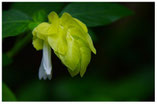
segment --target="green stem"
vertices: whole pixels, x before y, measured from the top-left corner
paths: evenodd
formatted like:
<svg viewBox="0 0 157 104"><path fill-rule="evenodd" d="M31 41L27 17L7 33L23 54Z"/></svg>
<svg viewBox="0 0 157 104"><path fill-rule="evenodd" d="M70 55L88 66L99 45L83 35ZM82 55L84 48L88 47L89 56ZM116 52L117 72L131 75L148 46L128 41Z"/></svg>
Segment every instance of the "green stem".
<svg viewBox="0 0 157 104"><path fill-rule="evenodd" d="M23 48L25 47L23 46L25 46L31 41L32 37L31 33L29 33L23 38L22 36L22 39L17 40L17 41L13 47L12 46L11 51L10 49L7 53L8 57L12 58L13 57Z"/></svg>

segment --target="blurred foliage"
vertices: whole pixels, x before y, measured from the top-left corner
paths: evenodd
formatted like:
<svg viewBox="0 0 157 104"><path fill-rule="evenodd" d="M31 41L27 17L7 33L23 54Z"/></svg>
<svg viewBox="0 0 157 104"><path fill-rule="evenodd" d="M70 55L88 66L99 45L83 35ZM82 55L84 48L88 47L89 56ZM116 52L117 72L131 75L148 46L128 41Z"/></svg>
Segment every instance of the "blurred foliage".
<svg viewBox="0 0 157 104"><path fill-rule="evenodd" d="M2 87L2 101L11 101L15 100L20 101L153 101L154 99L154 10L154 3L145 3L141 5L140 3L77 3L37 2L16 2L3 4L2 25L3 49L2 64L2 75L3 80ZM54 11L61 15L64 12L68 12L73 16L84 22L89 28L89 33L97 50L97 55L92 55L92 59L83 78L78 76L71 78L65 67L56 56L52 53L53 75L52 80L38 80L38 70L41 59L41 51L37 52L32 46L31 42L32 38L31 32L38 24L47 20L47 16L50 11ZM4 7L8 7L5 10Z"/></svg>
<svg viewBox="0 0 157 104"><path fill-rule="evenodd" d="M12 4L11 7L11 8L20 10L21 11L28 14L29 16L33 16L34 14L35 13L40 10L43 9L41 10L45 10L46 13L48 13L52 11L54 11L58 13L61 11L65 4L66 3L53 2L55 3L49 2L16 2Z"/></svg>
<svg viewBox="0 0 157 104"><path fill-rule="evenodd" d="M2 54L2 66L7 66L11 64L12 63L12 59L7 56L6 54Z"/></svg>
<svg viewBox="0 0 157 104"><path fill-rule="evenodd" d="M127 8L121 5L114 3L105 3L98 2L94 3L72 3L65 7L61 13L61 14L65 12L71 13L70 14L74 17L75 17L84 22L87 26L91 27L103 25L109 24L121 18L132 14L133 12Z"/></svg>
<svg viewBox="0 0 157 104"><path fill-rule="evenodd" d="M2 101L16 101L16 99L12 91L8 88L6 84L2 83Z"/></svg>
<svg viewBox="0 0 157 104"><path fill-rule="evenodd" d="M137 101L145 99L145 96L147 96L154 90L149 90L155 88L152 86L154 86L152 78L154 78L153 72L146 72L144 71L144 73L139 72L135 75L131 76L126 79L124 79L115 83L108 82L107 80L98 77L88 76L82 79L77 77L72 79L73 78L69 78L65 77L58 80L54 79L50 82L51 81L40 81L37 79L33 79L33 80L29 82L24 84L17 92L18 99L22 101L40 101L44 100L49 101L49 100L60 101L124 101L124 99L131 101ZM145 74L149 74L146 78ZM143 70L147 70L148 69L143 68ZM29 96L30 94L31 92L31 96ZM149 86L146 85L148 84Z"/></svg>
<svg viewBox="0 0 157 104"><path fill-rule="evenodd" d="M2 27L4 27L6 28L2 28L2 37L4 38L6 37L19 35L27 30L27 26L30 20L30 19L25 13L15 10L10 10L8 11L3 11L2 19L3 23L2 22Z"/></svg>
<svg viewBox="0 0 157 104"><path fill-rule="evenodd" d="M44 10L40 10L38 11L35 13L34 13L33 17L32 17L34 21L30 22L29 26L30 30L32 30L38 25L42 22L45 22L47 20L47 16L45 11Z"/></svg>
<svg viewBox="0 0 157 104"><path fill-rule="evenodd" d="M23 47L29 43L30 43L32 36L32 35L33 34L29 33L27 34L25 35L27 36L22 36L22 35L16 39L15 45L10 49L11 50L7 52L7 55L11 58L17 54L18 54L18 53Z"/></svg>

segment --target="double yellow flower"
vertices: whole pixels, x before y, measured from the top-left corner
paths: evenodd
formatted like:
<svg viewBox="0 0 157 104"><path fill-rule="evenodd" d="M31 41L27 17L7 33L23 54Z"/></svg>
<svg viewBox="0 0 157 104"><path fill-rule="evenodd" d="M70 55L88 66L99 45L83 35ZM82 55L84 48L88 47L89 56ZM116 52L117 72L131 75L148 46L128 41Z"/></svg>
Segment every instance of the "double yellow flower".
<svg viewBox="0 0 157 104"><path fill-rule="evenodd" d="M80 73L80 76L83 77L83 76L86 71L86 69L91 59L91 51L95 54L96 54L96 50L93 45L93 43L89 34L88 35L88 30L85 24L78 20L79 19L74 18L69 14L68 13L64 13L59 19L58 15L54 12L51 12L48 16L49 22L44 22L38 25L33 31L33 46L34 46L36 50L42 50L43 48L43 55L41 63L39 70L39 79L44 79L49 78L50 80L52 76L51 72L52 68L51 57L51 47L54 51L54 52L61 61L67 68L72 77Z"/></svg>

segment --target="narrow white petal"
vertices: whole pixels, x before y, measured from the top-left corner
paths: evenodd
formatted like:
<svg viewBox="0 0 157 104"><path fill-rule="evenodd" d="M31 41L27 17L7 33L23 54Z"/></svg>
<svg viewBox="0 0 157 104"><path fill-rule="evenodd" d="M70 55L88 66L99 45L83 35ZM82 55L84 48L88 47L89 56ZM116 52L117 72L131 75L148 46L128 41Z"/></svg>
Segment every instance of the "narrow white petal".
<svg viewBox="0 0 157 104"><path fill-rule="evenodd" d="M43 77L43 79L46 79L47 76L44 69L43 64L43 57L42 59L39 70L39 74L38 74L40 81Z"/></svg>
<svg viewBox="0 0 157 104"><path fill-rule="evenodd" d="M44 42L43 49L43 54L42 59L39 70L39 74L38 75L40 80L43 78L45 80L48 78L50 81L52 77L51 70L52 70L51 57L51 49L49 45L45 43Z"/></svg>
<svg viewBox="0 0 157 104"><path fill-rule="evenodd" d="M43 66L47 75L51 75L52 66L51 61L51 49L49 45L45 42L44 41L43 48Z"/></svg>

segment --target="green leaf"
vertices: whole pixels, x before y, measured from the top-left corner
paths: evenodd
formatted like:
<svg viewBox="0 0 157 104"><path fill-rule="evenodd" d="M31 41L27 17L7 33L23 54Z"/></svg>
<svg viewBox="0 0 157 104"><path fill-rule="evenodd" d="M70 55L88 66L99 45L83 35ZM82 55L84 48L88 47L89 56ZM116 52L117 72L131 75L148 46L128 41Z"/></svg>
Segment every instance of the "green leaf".
<svg viewBox="0 0 157 104"><path fill-rule="evenodd" d="M13 3L11 6L11 8L17 9L26 13L30 16L33 16L35 12L39 11L41 9L45 10L47 14L48 13L52 11L54 11L58 13L61 11L65 4L65 3L50 2L44 2L46 3L42 2L23 2L25 3L21 2L15 2L17 3Z"/></svg>
<svg viewBox="0 0 157 104"><path fill-rule="evenodd" d="M2 66L7 66L11 64L12 63L12 59L10 58L5 54L3 54L2 57Z"/></svg>
<svg viewBox="0 0 157 104"><path fill-rule="evenodd" d="M97 42L98 40L98 38L92 30L93 29L88 29L88 32L94 42Z"/></svg>
<svg viewBox="0 0 157 104"><path fill-rule="evenodd" d="M7 86L5 83L2 83L2 101L16 101L16 98L13 93Z"/></svg>
<svg viewBox="0 0 157 104"><path fill-rule="evenodd" d="M38 26L41 22L37 22L31 21L33 22L30 22L28 26L31 31L32 29L32 32L34 28Z"/></svg>
<svg viewBox="0 0 157 104"><path fill-rule="evenodd" d="M77 18L83 22L89 27L99 26L109 24L121 18L132 14L133 12L127 8L119 4L111 3L103 3L97 2L99 3L72 3L66 6L62 12L61 13L61 14L65 12L67 12L71 14L72 16Z"/></svg>
<svg viewBox="0 0 157 104"><path fill-rule="evenodd" d="M29 26L27 26L30 20L30 18L24 13L17 10L10 10L8 11L4 11L2 17L2 37L4 38L12 36L16 36L26 31L28 27Z"/></svg>
<svg viewBox="0 0 157 104"><path fill-rule="evenodd" d="M47 15L45 11L46 10L41 10L37 11L36 13L34 13L33 17L33 21L30 22L28 26L30 30L32 30L38 25L42 22L43 22L47 21L48 17L47 19Z"/></svg>
<svg viewBox="0 0 157 104"><path fill-rule="evenodd" d="M47 16L45 11L44 10L41 10L37 11L35 14L34 12L33 19L36 23L37 22L43 22L47 20Z"/></svg>

